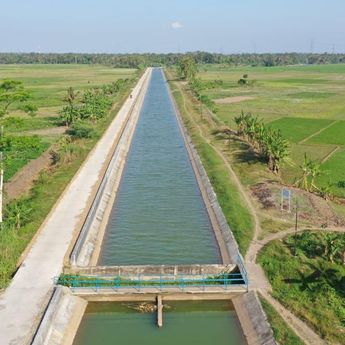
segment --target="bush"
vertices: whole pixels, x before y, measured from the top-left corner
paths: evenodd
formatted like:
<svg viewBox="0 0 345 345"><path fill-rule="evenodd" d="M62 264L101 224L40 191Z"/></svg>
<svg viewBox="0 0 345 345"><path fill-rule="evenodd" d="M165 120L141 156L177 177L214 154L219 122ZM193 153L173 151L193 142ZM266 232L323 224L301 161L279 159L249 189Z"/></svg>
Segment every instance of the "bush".
<svg viewBox="0 0 345 345"><path fill-rule="evenodd" d="M53 149L52 148L49 152L51 161L51 165L55 165L60 162L61 158L61 154L57 151Z"/></svg>
<svg viewBox="0 0 345 345"><path fill-rule="evenodd" d="M91 138L94 136L95 132L93 127L87 124L83 123L74 123L66 132L67 134L74 138Z"/></svg>
<svg viewBox="0 0 345 345"><path fill-rule="evenodd" d="M345 312L344 298L345 294L345 268L342 262L342 255L345 249L345 234L340 233L304 232L300 234L290 236L281 241L273 241L263 248L258 259L272 285L273 295L277 299L297 316L306 321L329 343L339 343L344 344L341 332L344 328Z"/></svg>
<svg viewBox="0 0 345 345"><path fill-rule="evenodd" d="M31 212L31 208L27 206L26 201L26 200L22 199L24 200L16 201L12 202L6 205L5 212L4 211L5 219L5 226L14 229L19 229L27 223L30 219Z"/></svg>
<svg viewBox="0 0 345 345"><path fill-rule="evenodd" d="M34 136L10 136L4 136L0 138L0 150L4 153L5 163L5 181L7 181L21 168L29 162L29 161L38 157L48 148L49 144L42 142L41 138L36 135Z"/></svg>

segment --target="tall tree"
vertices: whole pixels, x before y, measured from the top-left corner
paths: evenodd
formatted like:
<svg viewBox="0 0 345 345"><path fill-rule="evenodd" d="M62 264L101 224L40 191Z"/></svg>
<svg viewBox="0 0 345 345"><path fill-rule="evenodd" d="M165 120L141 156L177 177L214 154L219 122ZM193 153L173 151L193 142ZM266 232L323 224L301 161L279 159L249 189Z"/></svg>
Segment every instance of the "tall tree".
<svg viewBox="0 0 345 345"><path fill-rule="evenodd" d="M197 67L196 62L193 56L189 55L184 55L186 56L181 57L178 63L177 67L177 71L180 78L186 80L192 81L195 79L197 71Z"/></svg>
<svg viewBox="0 0 345 345"><path fill-rule="evenodd" d="M9 111L9 107L12 105L16 105L17 109L21 109L20 104L26 101L32 97L30 92L26 89L24 87L23 83L19 81L11 80L3 80L0 84L0 117L4 117ZM33 108L31 106L26 108L22 108L23 110L28 112L32 112Z"/></svg>

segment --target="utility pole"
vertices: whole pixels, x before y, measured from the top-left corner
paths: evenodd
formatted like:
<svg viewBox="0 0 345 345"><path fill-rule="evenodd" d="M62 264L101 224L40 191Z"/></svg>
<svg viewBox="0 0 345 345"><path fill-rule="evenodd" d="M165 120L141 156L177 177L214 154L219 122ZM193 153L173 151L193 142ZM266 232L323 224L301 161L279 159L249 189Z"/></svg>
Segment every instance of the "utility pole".
<svg viewBox="0 0 345 345"><path fill-rule="evenodd" d="M295 215L295 226L294 243L294 256L296 256L297 252L297 238L298 222L298 201L296 198Z"/></svg>
<svg viewBox="0 0 345 345"><path fill-rule="evenodd" d="M3 220L3 177L4 173L3 164L3 153L1 150L0 155L0 226L2 226ZM1 138L3 138L3 124L1 127Z"/></svg>

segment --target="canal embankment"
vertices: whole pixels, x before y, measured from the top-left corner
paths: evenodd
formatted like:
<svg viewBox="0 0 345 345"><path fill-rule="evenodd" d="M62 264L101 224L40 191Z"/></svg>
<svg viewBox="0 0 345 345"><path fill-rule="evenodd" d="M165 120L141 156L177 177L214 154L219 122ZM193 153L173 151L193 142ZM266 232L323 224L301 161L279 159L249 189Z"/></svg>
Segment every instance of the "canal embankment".
<svg viewBox="0 0 345 345"><path fill-rule="evenodd" d="M10 285L0 297L0 331L2 344L25 345L30 343L54 290L54 278L62 272L65 254L80 228L78 227L84 222L83 218L89 208L96 194L107 161L112 153L114 142L120 134L122 126L128 117L133 105L138 99L142 86L151 71L147 70L132 92L132 96L127 99L118 114L96 146L91 152L48 216L28 254L16 273Z"/></svg>

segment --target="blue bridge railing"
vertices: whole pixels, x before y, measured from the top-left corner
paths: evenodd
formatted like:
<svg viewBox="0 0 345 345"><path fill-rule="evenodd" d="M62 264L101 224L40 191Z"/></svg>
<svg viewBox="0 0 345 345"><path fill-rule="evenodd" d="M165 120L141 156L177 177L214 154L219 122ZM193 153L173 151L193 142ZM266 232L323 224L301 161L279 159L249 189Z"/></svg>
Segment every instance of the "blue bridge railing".
<svg viewBox="0 0 345 345"><path fill-rule="evenodd" d="M238 272L239 273L228 273L211 276L210 275L194 274L185 274L171 275L167 274L141 275L129 275L113 277L105 276L89 276L67 275L62 275L55 279L55 284L58 285L68 286L72 289L92 289L96 291L104 289L112 289L116 290L129 289L134 289L138 291L155 288L161 290L169 288L177 288L183 291L187 288L199 288L204 291L206 288L215 287L226 290L236 286L247 287L247 282L246 277L243 277L242 273Z"/></svg>

